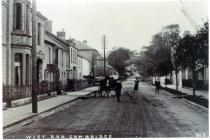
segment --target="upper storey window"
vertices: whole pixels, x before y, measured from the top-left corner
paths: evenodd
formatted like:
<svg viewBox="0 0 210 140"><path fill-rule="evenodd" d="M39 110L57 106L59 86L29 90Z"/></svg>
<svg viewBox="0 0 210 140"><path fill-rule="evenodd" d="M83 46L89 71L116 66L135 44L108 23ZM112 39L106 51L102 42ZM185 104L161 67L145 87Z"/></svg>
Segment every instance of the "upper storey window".
<svg viewBox="0 0 210 140"><path fill-rule="evenodd" d="M38 23L38 45L41 45L41 23Z"/></svg>
<svg viewBox="0 0 210 140"><path fill-rule="evenodd" d="M28 34L30 29L29 28L29 14L30 10L28 9L30 9L29 5L26 5L26 31Z"/></svg>
<svg viewBox="0 0 210 140"><path fill-rule="evenodd" d="M22 23L22 7L20 3L15 3L14 8L14 14L15 16L14 20L15 18L14 22L15 20L14 27L16 29L21 29Z"/></svg>

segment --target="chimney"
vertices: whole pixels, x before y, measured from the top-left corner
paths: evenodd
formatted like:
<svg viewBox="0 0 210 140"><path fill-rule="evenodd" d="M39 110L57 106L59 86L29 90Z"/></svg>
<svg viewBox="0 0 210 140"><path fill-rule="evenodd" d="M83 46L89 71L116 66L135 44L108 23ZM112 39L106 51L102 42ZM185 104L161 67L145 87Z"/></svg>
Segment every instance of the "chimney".
<svg viewBox="0 0 210 140"><path fill-rule="evenodd" d="M65 33L64 29L61 31L57 32L57 37L59 37L61 39L65 40Z"/></svg>
<svg viewBox="0 0 210 140"><path fill-rule="evenodd" d="M183 36L184 38L186 35L190 35L190 31L184 31Z"/></svg>
<svg viewBox="0 0 210 140"><path fill-rule="evenodd" d="M87 40L83 40L83 43L87 45Z"/></svg>
<svg viewBox="0 0 210 140"><path fill-rule="evenodd" d="M52 20L47 20L45 23L45 29L50 32L52 33Z"/></svg>
<svg viewBox="0 0 210 140"><path fill-rule="evenodd" d="M65 41L70 45L74 45L75 43L75 39L71 38L70 38L67 40Z"/></svg>

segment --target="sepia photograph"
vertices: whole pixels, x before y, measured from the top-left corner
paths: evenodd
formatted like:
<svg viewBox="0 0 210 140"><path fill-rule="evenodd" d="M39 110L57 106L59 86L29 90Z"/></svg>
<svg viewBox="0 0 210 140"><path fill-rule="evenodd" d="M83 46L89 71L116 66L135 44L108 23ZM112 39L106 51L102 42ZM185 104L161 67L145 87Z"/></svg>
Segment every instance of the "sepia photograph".
<svg viewBox="0 0 210 140"><path fill-rule="evenodd" d="M2 139L101 139L124 138L134 139L155 138L209 138L209 91L209 71L208 67L209 61L209 33L208 0L1 0L1 54L1 96L2 104L1 114Z"/></svg>

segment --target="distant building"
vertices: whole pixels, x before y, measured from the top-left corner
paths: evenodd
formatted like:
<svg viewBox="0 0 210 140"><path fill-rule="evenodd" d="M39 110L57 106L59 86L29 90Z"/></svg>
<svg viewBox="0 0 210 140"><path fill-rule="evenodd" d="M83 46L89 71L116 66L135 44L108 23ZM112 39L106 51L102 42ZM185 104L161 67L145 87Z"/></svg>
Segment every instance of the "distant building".
<svg viewBox="0 0 210 140"><path fill-rule="evenodd" d="M96 75L97 76L104 76L104 57L100 56L98 56L97 58L96 69L96 73L95 71ZM112 76L113 75L118 75L117 71L110 65L109 66L108 61L106 57L106 75Z"/></svg>
<svg viewBox="0 0 210 140"><path fill-rule="evenodd" d="M87 76L94 73L97 59L96 59L99 54L97 50L92 48L91 47L87 45L87 41L83 41L83 42L76 40L75 43L76 43L76 47L78 50L78 54L83 58L82 61L83 65L83 69L82 72L83 76Z"/></svg>
<svg viewBox="0 0 210 140"><path fill-rule="evenodd" d="M78 64L77 66L78 70L78 74L77 72L78 75L77 76L79 80L83 79L83 57L78 54Z"/></svg>

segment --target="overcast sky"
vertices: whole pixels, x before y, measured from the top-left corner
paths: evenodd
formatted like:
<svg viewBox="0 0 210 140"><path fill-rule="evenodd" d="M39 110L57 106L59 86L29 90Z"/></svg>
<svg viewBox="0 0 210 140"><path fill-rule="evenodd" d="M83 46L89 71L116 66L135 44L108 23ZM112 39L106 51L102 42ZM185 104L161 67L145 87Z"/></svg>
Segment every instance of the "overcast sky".
<svg viewBox="0 0 210 140"><path fill-rule="evenodd" d="M67 34L67 38L71 37L81 41L83 40L87 40L89 45L94 48L95 48L101 52L101 37L103 33L107 34L108 38L108 46L109 50L114 47L120 46L129 48L133 50L141 50L141 47L149 44L153 35L160 31L165 25L174 24L176 23L180 25L181 31L188 30L194 31L193 25L189 18L184 15L181 10L181 5L179 0L169 1L161 1L123 0L37 0L37 10L41 12L45 16L49 19L53 21L53 34L60 30L64 29ZM196 25L197 26L202 25L203 21L206 21L208 16L208 5L207 1L201 0L194 0L192 1L183 1L183 5L187 13Z"/></svg>

